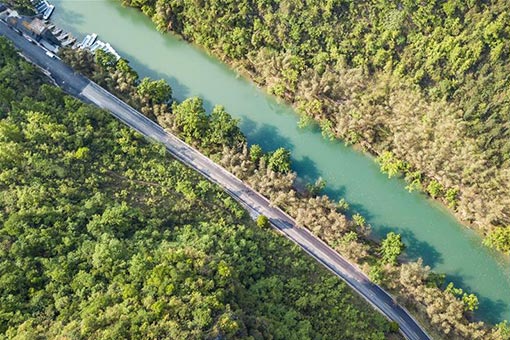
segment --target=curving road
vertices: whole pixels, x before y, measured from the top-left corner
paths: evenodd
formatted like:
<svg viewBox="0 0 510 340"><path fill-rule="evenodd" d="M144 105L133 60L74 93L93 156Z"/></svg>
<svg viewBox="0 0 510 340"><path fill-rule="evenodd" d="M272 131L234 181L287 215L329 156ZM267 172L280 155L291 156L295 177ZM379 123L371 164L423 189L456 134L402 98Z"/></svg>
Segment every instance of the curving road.
<svg viewBox="0 0 510 340"><path fill-rule="evenodd" d="M10 39L22 52L23 56L42 69L59 86L72 95L106 110L110 111L113 116L145 136L164 145L172 155L186 165L192 168L213 182L219 185L246 208L252 217L262 214L268 217L272 225L284 235L298 245L337 276L341 278L386 317L398 323L402 334L409 340L426 340L430 338L427 334L405 309L394 303L393 298L380 287L372 283L360 269L346 260L307 230L298 226L292 218L278 208L273 206L267 199L195 149L183 142L173 135L167 132L161 127L96 84L85 78L74 73L72 69L57 59L49 57L41 47L29 42L0 21L0 34Z"/></svg>

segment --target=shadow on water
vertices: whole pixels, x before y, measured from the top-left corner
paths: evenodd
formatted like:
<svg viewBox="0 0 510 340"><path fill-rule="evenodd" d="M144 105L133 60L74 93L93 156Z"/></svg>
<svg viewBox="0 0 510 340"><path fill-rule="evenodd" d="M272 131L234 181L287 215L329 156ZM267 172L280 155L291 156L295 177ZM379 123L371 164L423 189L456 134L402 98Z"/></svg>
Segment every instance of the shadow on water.
<svg viewBox="0 0 510 340"><path fill-rule="evenodd" d="M150 20L135 10L123 8L115 0L107 0L109 6L97 5L113 18L111 23L98 15L101 11L92 11L82 14L74 9L83 6L84 1L68 1L59 6L55 17L61 17L68 26L75 27L77 32L90 33L102 26L118 25L117 29L129 35L127 39L111 38L111 42L142 76L167 80L173 88L174 97L180 101L196 93L204 98L210 89L214 95L207 96L212 102L204 101L204 106L209 112L215 103L229 105L222 91L220 96L217 90L224 83L228 93L236 102L250 98L250 103L240 110L238 105L235 113L242 118L240 126L250 142L260 144L266 152L282 146L294 151L293 168L305 182L313 182L322 175L328 182L324 193L336 201L345 196L351 203L348 215L360 213L373 225L374 237L383 237L390 231L401 233L408 247L405 256L412 260L422 256L426 263L433 266L441 264L451 272L456 272L466 280L450 275L455 283L467 291L468 284L481 293L488 294L489 298L480 297L480 311L476 312L491 320L510 315L509 308L502 301L508 301L508 289L510 281L505 286L496 284L494 278L510 280L507 263L497 268L482 257L473 256L461 261L450 261L456 256L462 258L467 252L478 251L479 247L465 249L453 244L451 248L433 248L434 238L425 235L426 242L417 240L421 233L425 234L423 221L438 217L436 213L420 200L407 197L401 198L396 189L379 175L380 181L364 181L366 176L375 176L375 172L361 170L373 167L373 163L353 157L351 152L342 147L334 150L342 141L317 143L314 150L303 141L310 140L306 134L312 133L314 138L321 138L320 128L314 124L295 133L296 126L285 126L281 117L293 112L288 107L274 100L268 101L256 91L251 98L244 91L236 92L237 87L242 85L232 77L211 82L211 86L194 88L198 76L206 78L210 75L223 75L212 69L204 68L194 74L196 62L213 65L208 58L194 58L196 50L190 51L188 46L177 44L174 39L160 39L153 35L146 40L145 34L136 36L135 28L149 25L152 32L154 27ZM255 117L259 110L269 110L274 116L266 118L267 124L254 121L248 117ZM455 233L455 228L445 228L444 237L462 238L464 234ZM173 77L171 70L179 70L180 63L187 63L190 71L183 75L178 72ZM182 57L172 65L167 59L168 53L174 53ZM392 217L397 214L401 215L421 214L416 218L398 219ZM450 224L443 218L438 219L432 224L443 226ZM475 276L487 266L490 270L482 277ZM436 235L444 231L431 227L430 232ZM318 157L319 151L328 157L324 159ZM123 18L119 21L113 21L117 15ZM412 230L413 225L417 228L415 236ZM502 270L505 276L497 276ZM87 9L92 4L85 2ZM463 245L474 246L463 241ZM123 51L123 45L130 53ZM362 179L355 182L351 178ZM347 172L340 176L339 171ZM400 212L398 207L406 208ZM123 21L129 21L123 27ZM191 84L189 89L185 84Z"/></svg>
<svg viewBox="0 0 510 340"><path fill-rule="evenodd" d="M66 8L63 8L59 7L58 10L60 19L63 21L67 24L76 27L84 23L85 23L85 16L79 12L77 11Z"/></svg>
<svg viewBox="0 0 510 340"><path fill-rule="evenodd" d="M250 141L254 144L259 144L265 152L271 151L276 149L280 147L283 147L290 151L294 150L294 145L289 138L283 137L278 131L276 127L265 123L261 124L256 122L252 120L248 117L243 115L241 119L240 128Z"/></svg>
<svg viewBox="0 0 510 340"><path fill-rule="evenodd" d="M139 74L140 78L147 77L154 79L163 79L169 83L172 89L173 97L180 101L191 96L191 90L185 85L176 78L167 74L168 73L159 72L156 70L149 67L143 62L139 60L135 56L122 51L122 55L129 63ZM203 98L202 99L204 103L204 108L208 111L210 111L214 105Z"/></svg>
<svg viewBox="0 0 510 340"><path fill-rule="evenodd" d="M486 297L479 297L479 310L477 311L477 315L483 315L483 318L476 318L481 320L490 322L495 324L505 319L505 316L508 311L509 306L505 304L505 302L501 299L496 300L490 299Z"/></svg>
<svg viewBox="0 0 510 340"><path fill-rule="evenodd" d="M354 214L359 214L363 216L368 223L370 224L370 220L375 216L362 204L358 203L353 203L349 202L349 209L345 214L348 218L352 218Z"/></svg>
<svg viewBox="0 0 510 340"><path fill-rule="evenodd" d="M404 257L409 260L416 260L421 257L426 265L431 267L435 267L443 263L444 260L441 254L428 242L417 239L412 231L396 227L382 226L378 226L377 237L383 238L390 232L394 232L399 234L402 236L402 240L406 246Z"/></svg>
<svg viewBox="0 0 510 340"><path fill-rule="evenodd" d="M509 312L508 311L509 306L501 299L493 299L483 296L477 296L479 301L479 308L475 311L474 316L475 321L482 321L489 322L495 324L505 319L505 315ZM466 282L467 278L465 274L447 274L445 278L445 288L450 282L454 283L455 287L459 287L463 289L466 293L477 293L472 291L472 289ZM483 318L478 317L476 316L483 315Z"/></svg>
<svg viewBox="0 0 510 340"><path fill-rule="evenodd" d="M299 159L292 159L292 167L295 172L299 174L300 179L306 183L313 183L321 176L319 170L316 166L315 162L308 156L305 156Z"/></svg>
<svg viewBox="0 0 510 340"><path fill-rule="evenodd" d="M257 123L245 115L243 115L240 122L239 127L239 128L243 131L244 135L248 136L252 133L257 130ZM254 142L249 140L248 142L251 144L255 144Z"/></svg>
<svg viewBox="0 0 510 340"><path fill-rule="evenodd" d="M363 204L354 202L350 201L352 202L348 202L349 209L343 213L349 218L352 218L354 214L359 214L363 216L368 223L370 223L370 221L374 216ZM325 190L324 188L323 194L327 195L333 201L337 202L346 197L347 189L345 186L337 186L333 187L333 186L327 184Z"/></svg>

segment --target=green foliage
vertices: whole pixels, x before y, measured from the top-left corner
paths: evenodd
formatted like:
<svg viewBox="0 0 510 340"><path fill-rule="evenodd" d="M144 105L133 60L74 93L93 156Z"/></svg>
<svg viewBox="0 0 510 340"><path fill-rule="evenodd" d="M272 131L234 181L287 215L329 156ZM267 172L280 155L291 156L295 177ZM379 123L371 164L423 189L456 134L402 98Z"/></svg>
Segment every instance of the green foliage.
<svg viewBox="0 0 510 340"><path fill-rule="evenodd" d="M191 143L195 140L200 140L206 136L208 127L208 118L204 109L202 100L197 97L184 100L181 104L175 103L172 106L172 112L174 116L174 124L181 133L180 135L186 142Z"/></svg>
<svg viewBox="0 0 510 340"><path fill-rule="evenodd" d="M499 227L501 228L496 228L490 231L483 241L485 245L498 250L506 253L510 253L510 227Z"/></svg>
<svg viewBox="0 0 510 340"><path fill-rule="evenodd" d="M350 208L349 203L343 198L338 201L337 206L338 209L343 212L347 212Z"/></svg>
<svg viewBox="0 0 510 340"><path fill-rule="evenodd" d="M342 138L347 144L358 143L364 149L380 156L381 169L390 177L410 171L407 190L427 190L426 184L434 178L459 190L458 194L478 197L482 203L474 206L469 199L458 202L448 195L447 203L466 219L491 228L510 224L507 198L510 194L510 187L500 184L509 182L510 152L510 135L508 74L510 62L510 30L507 0L479 1L396 1L390 0L368 1L349 1L241 0L237 1L155 0L123 0L123 4L137 7L152 18L160 31L170 30L203 47L209 52L245 71L254 81L267 88L269 92L294 104L303 115L299 122L300 127L308 124L308 116L319 122L325 139ZM432 197L442 197L436 192Z"/></svg>
<svg viewBox="0 0 510 340"><path fill-rule="evenodd" d="M383 279L383 275L381 267L379 265L375 265L370 267L369 276L370 280L376 284L381 284Z"/></svg>
<svg viewBox="0 0 510 340"><path fill-rule="evenodd" d="M31 16L36 14L34 10L34 8L33 3L29 0L7 0L3 2L7 4L12 8L19 12L19 14Z"/></svg>
<svg viewBox="0 0 510 340"><path fill-rule="evenodd" d="M388 151L384 151L376 160L379 164L382 172L387 174L389 178L393 177L401 173L406 170L407 170L408 166L405 162L396 158L392 152Z"/></svg>
<svg viewBox="0 0 510 340"><path fill-rule="evenodd" d="M463 292L464 291L460 288L455 287L453 283L451 281L447 286L445 290L445 292L448 292L454 295L455 296L462 296Z"/></svg>
<svg viewBox="0 0 510 340"><path fill-rule="evenodd" d="M316 196L321 193L321 192L326 186L326 181L320 177L312 184L313 183L307 183L306 185L306 189L309 195L313 197L314 196Z"/></svg>
<svg viewBox="0 0 510 340"><path fill-rule="evenodd" d="M422 180L422 176L421 172L417 171L409 171L411 172L406 172L405 179L408 184L406 188L409 192L418 191L422 191L423 189Z"/></svg>
<svg viewBox="0 0 510 340"><path fill-rule="evenodd" d="M258 227L262 228L266 228L270 227L270 223L268 218L264 215L259 215L256 220L256 223Z"/></svg>
<svg viewBox="0 0 510 340"><path fill-rule="evenodd" d="M466 311L473 311L479 308L479 302L477 296L474 294L468 294L464 293L462 297L462 302L464 303L464 307Z"/></svg>
<svg viewBox="0 0 510 340"><path fill-rule="evenodd" d="M505 320L497 325L496 326L497 333L500 338L504 340L509 340L510 338L510 327L508 323L509 322Z"/></svg>
<svg viewBox="0 0 510 340"><path fill-rule="evenodd" d="M437 180L431 180L427 187L427 191L429 195L433 198L437 198L441 196L442 196L444 188L443 187Z"/></svg>
<svg viewBox="0 0 510 340"><path fill-rule="evenodd" d="M173 125L181 137L187 142L193 144L199 143L203 148L209 152L221 150L225 146L233 147L245 142L245 139L238 126L238 120L233 118L226 112L222 106L215 106L210 115L207 115L203 106L203 101L199 98L195 97L184 100L181 104L174 102L172 106L173 120Z"/></svg>
<svg viewBox="0 0 510 340"><path fill-rule="evenodd" d="M393 333L398 333L400 331L400 327L398 323L394 321L393 321L391 322L390 323L390 331Z"/></svg>
<svg viewBox="0 0 510 340"><path fill-rule="evenodd" d="M436 273L430 272L427 278L427 284L429 287L433 287L442 288L445 282L446 276L445 274L440 273Z"/></svg>
<svg viewBox="0 0 510 340"><path fill-rule="evenodd" d="M358 213L357 213L353 215L352 218L354 222L357 226L361 227L365 226L366 222L365 218L361 215Z"/></svg>
<svg viewBox="0 0 510 340"><path fill-rule="evenodd" d="M141 97L149 98L153 103L160 104L169 102L171 98L172 91L169 85L163 79L159 80L152 80L146 77L142 79L137 89L138 93Z"/></svg>
<svg viewBox="0 0 510 340"><path fill-rule="evenodd" d="M249 153L251 161L255 163L258 162L263 155L263 151L259 144L255 144L250 147Z"/></svg>
<svg viewBox="0 0 510 340"><path fill-rule="evenodd" d="M397 262L397 258L402 252L405 248L404 244L401 240L401 235L391 232L386 235L386 238L382 240L381 244L381 248L382 262L395 265Z"/></svg>
<svg viewBox="0 0 510 340"><path fill-rule="evenodd" d="M290 165L291 163L290 156L290 152L282 147L276 150L270 154L269 158L268 163L269 168L276 172L285 173L289 172L291 169Z"/></svg>
<svg viewBox="0 0 510 340"><path fill-rule="evenodd" d="M10 132L0 135L0 321L0 337L21 339L58 338L89 339L134 339L273 338L277 339L308 338L384 339L390 323L363 302L342 282L317 264L284 238L256 227L239 205L219 189L164 153L161 145L151 144L105 112L64 95L60 90L41 84L39 74L18 57L4 39L0 37L0 86L11 91L0 92L1 113L0 130ZM186 104L189 111L200 111L201 104L192 99ZM4 76L11 73L19 74L31 87Z"/></svg>
<svg viewBox="0 0 510 340"><path fill-rule="evenodd" d="M445 292L450 293L456 297L460 297L462 302L464 305L464 310L467 311L473 311L477 309L478 309L479 303L477 296L474 294L470 294L466 293L460 288L456 288L453 283L449 283L445 290Z"/></svg>
<svg viewBox="0 0 510 340"><path fill-rule="evenodd" d="M11 47L10 42L6 39L0 37L0 79L2 80L0 83L0 118L2 118L10 107L11 103L21 96L38 97L37 89L43 82L43 76L34 73L35 67L22 61L17 54Z"/></svg>
<svg viewBox="0 0 510 340"><path fill-rule="evenodd" d="M458 189L456 188L450 188L446 191L445 195L445 199L449 207L453 209L457 206L458 202Z"/></svg>
<svg viewBox="0 0 510 340"><path fill-rule="evenodd" d="M300 116L298 123L298 127L302 129L307 127L311 125L313 121L313 118L310 116L306 114L304 114Z"/></svg>
<svg viewBox="0 0 510 340"><path fill-rule="evenodd" d="M341 238L340 242L346 244L354 242L358 240L358 236L355 232L351 231L349 231Z"/></svg>
<svg viewBox="0 0 510 340"><path fill-rule="evenodd" d="M113 67L116 65L117 61L114 55L110 53L104 51L100 49L97 49L94 53L95 58L95 62L99 65L104 68Z"/></svg>
<svg viewBox="0 0 510 340"><path fill-rule="evenodd" d="M321 131L323 138L328 140L332 141L336 139L336 136L334 131L332 122L327 120L323 120L320 124Z"/></svg>
<svg viewBox="0 0 510 340"><path fill-rule="evenodd" d="M223 106L215 106L208 119L209 131L207 138L206 137L205 143L213 143L219 146L226 145L233 146L244 141L244 138L238 126L240 120L234 119L225 110Z"/></svg>

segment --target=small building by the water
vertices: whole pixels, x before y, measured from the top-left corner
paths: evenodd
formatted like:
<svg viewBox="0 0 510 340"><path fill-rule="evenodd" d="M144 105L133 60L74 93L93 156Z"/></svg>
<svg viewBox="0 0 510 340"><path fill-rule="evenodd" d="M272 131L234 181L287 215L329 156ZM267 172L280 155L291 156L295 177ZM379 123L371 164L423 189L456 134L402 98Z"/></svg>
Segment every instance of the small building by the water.
<svg viewBox="0 0 510 340"><path fill-rule="evenodd" d="M41 19L33 17L21 16L9 16L7 19L7 23L11 26L16 28L20 31L36 41L41 41L42 39L51 44L57 46L61 45L60 41L56 38Z"/></svg>

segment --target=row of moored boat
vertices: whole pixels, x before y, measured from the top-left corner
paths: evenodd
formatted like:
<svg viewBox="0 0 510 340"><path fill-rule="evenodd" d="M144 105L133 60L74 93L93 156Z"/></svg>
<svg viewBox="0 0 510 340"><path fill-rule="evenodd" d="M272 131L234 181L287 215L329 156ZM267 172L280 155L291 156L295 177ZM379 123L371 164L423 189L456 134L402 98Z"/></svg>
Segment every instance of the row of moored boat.
<svg viewBox="0 0 510 340"><path fill-rule="evenodd" d="M51 4L46 0L32 0L33 5L34 3L34 8L36 9L37 13L42 15L45 20L49 19L49 18L52 14L55 8L55 6Z"/></svg>
<svg viewBox="0 0 510 340"><path fill-rule="evenodd" d="M48 20L55 8L55 6L50 4L47 0L31 0L37 12L42 15L45 23L51 32L60 42L62 47L70 46L73 48L89 49L92 53L99 49L112 54L117 60L121 58L115 49L108 43L99 40L97 34L93 33L86 36L81 43L77 43L75 38L70 34L53 24Z"/></svg>
<svg viewBox="0 0 510 340"><path fill-rule="evenodd" d="M87 49L94 53L97 50L102 50L113 55L117 60L121 58L115 49L108 43L99 40L97 34L93 33L86 36L81 43L75 44L74 48L78 48Z"/></svg>

